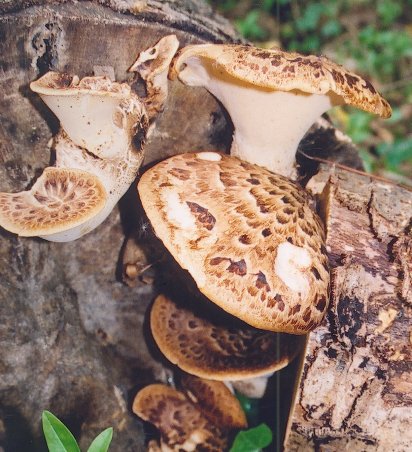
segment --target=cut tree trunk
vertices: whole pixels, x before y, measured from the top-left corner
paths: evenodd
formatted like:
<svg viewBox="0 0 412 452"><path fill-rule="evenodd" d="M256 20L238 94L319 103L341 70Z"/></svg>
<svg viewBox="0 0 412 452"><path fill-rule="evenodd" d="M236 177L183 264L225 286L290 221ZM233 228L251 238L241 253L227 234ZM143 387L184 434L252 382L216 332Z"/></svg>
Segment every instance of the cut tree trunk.
<svg viewBox="0 0 412 452"><path fill-rule="evenodd" d="M21 238L0 229L0 447L7 452L45 450L40 423L41 410L48 408L68 424L85 451L93 436L106 427L114 426L115 437L111 451L145 451L142 423L131 413L130 403L138 388L155 381L167 381L167 372L158 357L146 344L146 311L158 288L151 280L159 274L147 272L138 280L127 281L133 288L122 283L122 255L126 237L133 234L144 247L146 263L153 264L162 254L161 245L151 238L133 186L109 217L100 227L73 243L52 243L34 238ZM328 218L330 255L334 269L335 290L330 314L322 327L310 335L299 396L295 402L287 450L317 450L319 444L345 440L353 450L365 450L367 445L358 429L371 436L370 443L377 444L379 419L368 416L373 433L358 420L358 407L392 407L386 421L400 431L405 406L410 403L407 375L409 351L401 347L410 340L409 307L410 240L407 233L410 196L405 200L403 220L395 219L382 210L378 185L369 198L364 190L372 188L368 181L366 188L354 183L346 188L355 204L347 209L342 197L342 184L331 184L331 201ZM235 41L238 37L229 25L216 15L200 0L139 1L133 0L79 1L6 0L0 4L0 90L0 191L20 191L30 186L50 160L47 144L58 124L47 108L28 88L30 82L49 70L64 71L81 76L103 71L112 72L118 81L133 80L127 71L138 53L165 35L175 33L183 46L189 43ZM146 148L145 165L179 152L202 150L229 150L232 127L219 103L203 89L185 87L178 82L171 82L169 101ZM361 169L355 148L322 119L307 134L300 147L305 154L331 158ZM300 165L307 178L317 172L317 164L301 155ZM392 206L401 205L401 194L408 191L391 186ZM359 252L361 232L374 244L367 253ZM346 234L356 244L344 243L338 238ZM127 255L141 255L142 250L127 250ZM340 391L349 381L352 385L344 395ZM323 384L323 374L330 375L330 380ZM367 298L365 290L378 296ZM360 289L350 283L358 281Z"/></svg>
<svg viewBox="0 0 412 452"><path fill-rule="evenodd" d="M332 284L331 305L324 323L309 335L301 379L290 420L290 433L285 445L285 451L341 451L350 449L356 451L406 452L411 450L412 438L412 209L412 191L392 184L388 182L327 165L321 165L320 172L309 181L308 188L317 193L321 193L320 209L327 227L327 247L332 268Z"/></svg>

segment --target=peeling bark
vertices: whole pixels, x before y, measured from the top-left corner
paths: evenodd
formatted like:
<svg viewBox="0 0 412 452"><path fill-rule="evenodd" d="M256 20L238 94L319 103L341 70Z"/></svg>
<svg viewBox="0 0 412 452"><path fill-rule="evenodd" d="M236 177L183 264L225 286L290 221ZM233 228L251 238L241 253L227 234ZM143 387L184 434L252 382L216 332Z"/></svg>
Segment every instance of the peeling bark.
<svg viewBox="0 0 412 452"><path fill-rule="evenodd" d="M320 172L308 183L308 187L318 192L322 189L320 207L327 226L327 247L332 267L332 289L330 310L322 326L310 334L303 366L303 372L289 423L291 430L285 444L286 451L340 451L348 449L367 451L408 451L412 442L412 352L411 319L412 315L410 279L412 261L410 227L412 216L412 191L399 187L387 182L322 164Z"/></svg>

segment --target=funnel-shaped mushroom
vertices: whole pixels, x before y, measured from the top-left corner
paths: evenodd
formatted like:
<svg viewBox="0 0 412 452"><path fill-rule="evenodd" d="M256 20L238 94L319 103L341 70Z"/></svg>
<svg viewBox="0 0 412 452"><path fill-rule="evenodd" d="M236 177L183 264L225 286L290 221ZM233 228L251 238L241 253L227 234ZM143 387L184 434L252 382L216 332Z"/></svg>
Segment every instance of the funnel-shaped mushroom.
<svg viewBox="0 0 412 452"><path fill-rule="evenodd" d="M76 239L98 226L108 215L135 178L143 157L141 145L145 137L149 121L144 106L127 84L120 84L101 77L87 77L79 81L78 78L54 72L50 72L30 85L32 89L39 93L61 122L61 129L53 141L56 154L56 168L47 168L30 191L11 194L1 193L2 204L0 208L0 225L9 230L25 236L38 235L50 241L68 241ZM90 206L92 188L85 190L86 186L99 187L99 201Z"/></svg>
<svg viewBox="0 0 412 452"><path fill-rule="evenodd" d="M171 70L171 78L177 77L187 85L204 87L222 102L229 113L235 128L231 153L247 161L261 165L275 172L289 177L294 174L295 155L298 144L306 132L319 116L334 105L349 104L384 117L389 117L391 113L390 107L369 82L324 57L304 56L297 53L288 53L275 48L270 50L241 45L202 44L187 46L178 53Z"/></svg>
<svg viewBox="0 0 412 452"><path fill-rule="evenodd" d="M300 337L296 336L259 330L246 325L227 326L219 322L203 318L186 308L181 307L163 295L159 295L153 304L150 316L150 323L152 334L157 345L166 358L189 374L208 379L222 381L234 381L248 379L260 376L265 376L283 368L297 355L301 348L302 342Z"/></svg>
<svg viewBox="0 0 412 452"><path fill-rule="evenodd" d="M58 118L62 128L75 145L84 148L89 152L98 157L104 159L121 158L132 145L134 136L139 132L144 136L147 120L145 107L136 94L132 92L129 84L113 82L105 77L86 77L80 80L75 76L53 72L49 72L30 84L30 88L40 95L42 99ZM143 156L140 147L136 150L141 160Z"/></svg>
<svg viewBox="0 0 412 452"><path fill-rule="evenodd" d="M197 406L188 400L183 393L165 385L157 384L152 384L139 391L134 400L132 409L134 413L143 419L155 425L160 432L161 438L161 450L174 451L190 451L201 450L213 452L221 452L226 449L228 440L227 432L223 432L220 428L208 420Z"/></svg>
<svg viewBox="0 0 412 452"><path fill-rule="evenodd" d="M225 310L255 327L278 332L303 334L315 328L323 319L328 303L329 276L323 229L320 220L308 204L308 194L294 183L259 166L247 163L235 158L211 152L177 155L158 164L142 175L138 188L143 205L156 233L180 265L192 275L202 293Z"/></svg>

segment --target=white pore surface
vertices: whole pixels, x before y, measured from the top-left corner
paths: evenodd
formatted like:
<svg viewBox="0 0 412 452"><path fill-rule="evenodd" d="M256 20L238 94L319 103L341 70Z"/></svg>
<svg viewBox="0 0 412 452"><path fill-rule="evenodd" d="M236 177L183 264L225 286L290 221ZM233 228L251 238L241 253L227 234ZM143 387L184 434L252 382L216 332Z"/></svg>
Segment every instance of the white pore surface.
<svg viewBox="0 0 412 452"><path fill-rule="evenodd" d="M47 95L41 94L42 99L59 119L62 127L75 144L84 148L101 158L111 158L116 157L127 149L130 141L129 132L125 130L126 124L125 113L118 107L122 99L111 96L103 96L83 94L75 94L71 96Z"/></svg>
<svg viewBox="0 0 412 452"><path fill-rule="evenodd" d="M163 198L167 206L167 210L166 213L169 220L183 229L196 229L196 224L194 218L187 204L181 202L177 193L170 191L164 194Z"/></svg>
<svg viewBox="0 0 412 452"><path fill-rule="evenodd" d="M299 292L302 298L305 298L309 290L309 281L303 272L312 265L312 260L308 251L304 248L293 245L288 242L283 242L278 246L276 258L274 264L274 269L276 274L292 291Z"/></svg>
<svg viewBox="0 0 412 452"><path fill-rule="evenodd" d="M250 84L239 81L221 71L197 57L191 57L184 62L188 65L180 73L181 80L190 86L203 86L222 102L230 115L235 128L231 153L246 161L263 166L272 171L290 177L293 173L296 151L299 143L306 132L319 116L333 106L331 98L327 95L308 94L298 91L283 92L256 87Z"/></svg>

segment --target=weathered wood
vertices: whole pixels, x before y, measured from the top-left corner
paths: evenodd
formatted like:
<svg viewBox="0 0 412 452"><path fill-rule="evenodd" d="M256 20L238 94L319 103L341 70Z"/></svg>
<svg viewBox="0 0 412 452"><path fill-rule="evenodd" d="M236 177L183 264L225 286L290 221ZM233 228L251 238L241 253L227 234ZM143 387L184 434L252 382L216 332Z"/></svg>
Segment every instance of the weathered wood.
<svg viewBox="0 0 412 452"><path fill-rule="evenodd" d="M322 164L319 174L310 180L308 187L321 195L321 210L326 221L328 250L332 267L332 293L330 310L322 326L309 335L302 375L290 421L291 432L285 445L286 451L340 451L350 449L356 451L409 451L412 443L412 332L411 277L412 255L411 251L412 191L387 182Z"/></svg>

